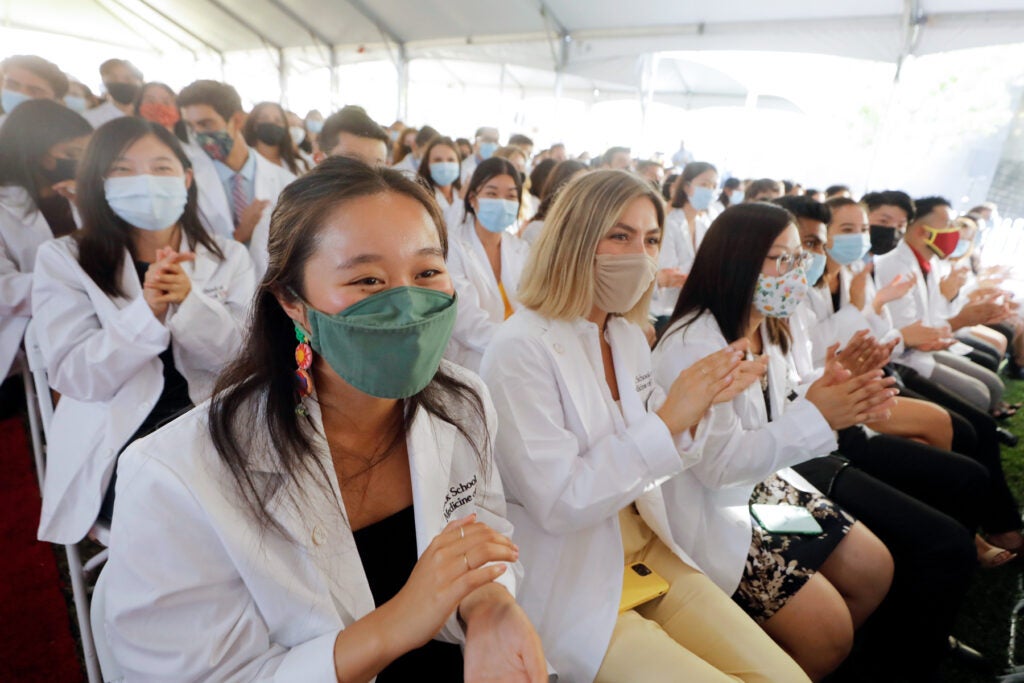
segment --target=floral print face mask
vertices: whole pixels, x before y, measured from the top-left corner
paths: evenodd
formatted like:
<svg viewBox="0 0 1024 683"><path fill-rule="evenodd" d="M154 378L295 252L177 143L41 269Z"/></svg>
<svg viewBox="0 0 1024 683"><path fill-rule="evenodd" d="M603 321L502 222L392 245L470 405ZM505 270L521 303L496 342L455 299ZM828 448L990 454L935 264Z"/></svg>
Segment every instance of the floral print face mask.
<svg viewBox="0 0 1024 683"><path fill-rule="evenodd" d="M782 276L767 276L760 273L755 289L753 303L757 310L766 317L787 318L794 314L800 303L806 299L808 291L808 285L805 271L803 267L797 267Z"/></svg>

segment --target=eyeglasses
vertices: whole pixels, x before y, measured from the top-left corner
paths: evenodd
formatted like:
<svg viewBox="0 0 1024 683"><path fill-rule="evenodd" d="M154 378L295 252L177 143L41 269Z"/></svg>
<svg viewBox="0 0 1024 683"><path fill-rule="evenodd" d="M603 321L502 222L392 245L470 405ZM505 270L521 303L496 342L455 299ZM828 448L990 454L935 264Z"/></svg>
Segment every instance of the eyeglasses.
<svg viewBox="0 0 1024 683"><path fill-rule="evenodd" d="M795 253L785 253L775 258L767 257L766 260L775 262L778 275L784 275L799 267L806 269L813 257L810 253L804 251L800 251Z"/></svg>

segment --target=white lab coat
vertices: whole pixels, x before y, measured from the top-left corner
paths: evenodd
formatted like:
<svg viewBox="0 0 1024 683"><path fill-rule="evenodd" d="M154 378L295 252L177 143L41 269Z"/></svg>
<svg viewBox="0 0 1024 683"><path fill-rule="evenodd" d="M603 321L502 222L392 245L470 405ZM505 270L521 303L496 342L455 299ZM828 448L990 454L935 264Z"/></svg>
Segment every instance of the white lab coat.
<svg viewBox="0 0 1024 683"><path fill-rule="evenodd" d="M47 221L24 189L16 186L2 186L0 190L0 381L7 377L20 348L26 327L31 317L31 293L34 264L38 247L53 236Z"/></svg>
<svg viewBox="0 0 1024 683"><path fill-rule="evenodd" d="M696 241L692 235L683 209L672 209L666 217L658 259L658 269L676 268L687 274L691 271L696 253L695 243L698 248L712 222L706 212L698 213L695 219ZM672 313L681 291L680 287L665 287L657 286L652 297L650 311L654 316L666 316Z"/></svg>
<svg viewBox="0 0 1024 683"><path fill-rule="evenodd" d="M664 400L664 393L652 382L649 346L640 328L615 315L608 320L605 335L611 345L622 411L617 408L605 381L597 325L586 320L562 321L548 319L526 308L502 324L483 357L481 372L494 400L499 422L495 452L525 573L518 599L542 638L546 656L564 683L592 682L606 653L618 611L624 556L617 513L664 478L676 474L699 458L703 424L693 441L687 433L675 439L654 411Z"/></svg>
<svg viewBox="0 0 1024 683"><path fill-rule="evenodd" d="M180 264L193 283L191 292L181 304L169 307L164 325L156 319L142 295L142 289L131 257L126 251L119 282L128 296L111 298L79 267L75 240L66 237L46 243L38 251L32 295L33 322L52 388L61 394L53 419L38 538L60 544L80 541L94 524L119 453L155 405L163 389L163 366L158 356L171 344L176 368L187 379L190 397L195 404L210 396L215 379L239 347L255 286L251 261L242 245L215 237L226 258L222 262L198 244L195 261ZM182 251L189 248L183 239Z"/></svg>
<svg viewBox="0 0 1024 683"><path fill-rule="evenodd" d="M940 279L944 275L939 267L940 261L936 256L930 256L932 270L926 281L912 249L903 240L893 251L875 258L875 277L877 282L887 284L897 275L908 276L913 273L917 279L915 285L907 295L887 305L894 327L899 329L919 321L926 325L936 327L948 324L948 319L958 312L961 304L960 297L951 302L940 292ZM910 367L926 378L930 377L935 368L935 361L932 353L907 347L900 355L894 357L895 362Z"/></svg>
<svg viewBox="0 0 1024 683"><path fill-rule="evenodd" d="M333 650L338 633L376 608L347 518L316 400L306 399L314 457L328 477L302 476L304 496L298 504L281 492L269 502L268 513L287 533L261 529L235 494L235 483L215 449L207 432L208 403L134 444L121 457L116 493L117 511L111 533L110 558L104 571L107 584L106 628L112 651L128 681L283 681L336 683ZM407 436L418 556L449 521L476 512L478 519L503 534L511 534L500 479L492 462L482 470L475 451L454 426L420 409ZM280 471L265 432L254 435L251 472L258 484L270 480ZM494 433L494 412L480 379L448 364L447 370L475 388L484 400L490 444ZM465 642L454 611L436 638L450 642ZM497 580L515 595L520 567L515 563Z"/></svg>
<svg viewBox="0 0 1024 683"><path fill-rule="evenodd" d="M127 115L112 102L108 100L93 108L82 112L82 116L91 124L94 129L97 129L108 122Z"/></svg>
<svg viewBox="0 0 1024 683"><path fill-rule="evenodd" d="M505 306L487 255L474 227L475 219L468 217L452 235L448 258L449 273L458 296L457 315L455 326L445 354L446 358L473 371L478 371L481 358L499 326L505 319ZM523 268L529 254L529 245L507 231L501 237L501 281L510 302L516 311L521 307L516 297Z"/></svg>
<svg viewBox="0 0 1024 683"><path fill-rule="evenodd" d="M211 234L221 236L227 239L233 239L234 222L230 205L222 183L211 158L195 143L182 143L182 147L192 164L197 193L199 215L203 224Z"/></svg>
<svg viewBox="0 0 1024 683"><path fill-rule="evenodd" d="M762 337L769 359L768 375L773 421L769 423L760 383L756 382L731 402L713 405L701 425L708 424L700 461L641 500L638 506L645 515L658 518L670 529L671 537L723 591L731 595L739 584L748 555L752 531L748 503L754 487L775 472L801 490L816 492L815 488L788 467L832 451L837 447L836 435L815 406L802 397L800 383L790 358ZM701 358L728 346L712 314L704 313L683 331L677 331L683 320L671 326L653 353L655 383L667 389L681 371Z"/></svg>
<svg viewBox="0 0 1024 683"><path fill-rule="evenodd" d="M434 190L435 199L442 211L446 225L450 232L454 230L461 224L465 217L465 211L463 202L458 193L457 189L453 188L453 201L449 203L441 190L435 187Z"/></svg>
<svg viewBox="0 0 1024 683"><path fill-rule="evenodd" d="M887 343L895 339L900 340L892 354L898 355L904 350L901 334L893 326L887 306L883 307L881 315L875 313L873 303L876 293L874 282L869 275L865 284L865 305L863 311L851 303L849 290L853 275L864 267L861 261L849 267L841 267L838 275L840 309L834 310L831 292L827 286L809 288L808 298L800 306L795 317L800 317L812 346L813 362L816 367L824 367L828 347L836 343L843 347L856 332L867 329L880 343Z"/></svg>
<svg viewBox="0 0 1024 683"><path fill-rule="evenodd" d="M250 148L249 153L254 155L256 162L254 181L254 200L269 200L269 204L264 211L252 234L249 247L249 252L254 266L257 283L262 280L268 265L268 245L270 220L280 193L296 177L290 171L269 161Z"/></svg>
<svg viewBox="0 0 1024 683"><path fill-rule="evenodd" d="M520 231L520 237L531 246L536 242L540 235L544 225L544 219L532 220Z"/></svg>

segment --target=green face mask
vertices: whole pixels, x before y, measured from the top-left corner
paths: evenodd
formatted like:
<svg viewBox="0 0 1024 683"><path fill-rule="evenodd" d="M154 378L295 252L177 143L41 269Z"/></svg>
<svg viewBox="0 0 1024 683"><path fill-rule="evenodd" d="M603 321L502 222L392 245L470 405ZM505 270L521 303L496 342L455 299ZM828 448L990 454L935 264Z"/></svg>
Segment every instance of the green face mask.
<svg viewBox="0 0 1024 683"><path fill-rule="evenodd" d="M311 331L310 340L313 350L322 356L337 374L360 391L379 398L406 398L417 394L428 385L436 373L454 326L457 311L455 297L435 290L406 286L385 290L360 301L334 315L325 314L305 302Z"/></svg>

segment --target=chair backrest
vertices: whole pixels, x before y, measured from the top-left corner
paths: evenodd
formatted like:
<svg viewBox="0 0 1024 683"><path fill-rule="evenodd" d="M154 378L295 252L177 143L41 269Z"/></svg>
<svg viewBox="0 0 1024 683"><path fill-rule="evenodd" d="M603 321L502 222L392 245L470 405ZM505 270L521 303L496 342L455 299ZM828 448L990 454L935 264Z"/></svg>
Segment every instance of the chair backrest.
<svg viewBox="0 0 1024 683"><path fill-rule="evenodd" d="M47 441L49 441L50 431L54 410L54 406L51 391L48 384L45 360L39 345L33 322L30 322L25 331L24 344L29 367L34 383L36 391L36 397L42 422L43 431Z"/></svg>
<svg viewBox="0 0 1024 683"><path fill-rule="evenodd" d="M93 637L96 655L99 662L102 678L105 683L123 680L123 675L110 648L105 629L105 603L106 583L105 578L106 572L101 571L94 586L91 600L90 613Z"/></svg>

